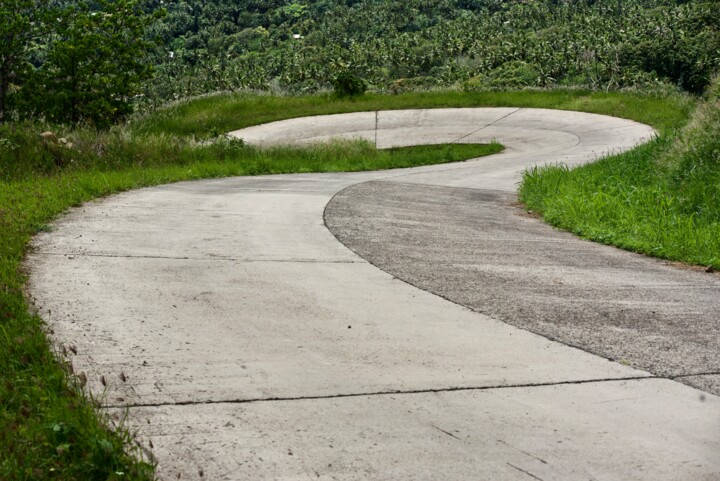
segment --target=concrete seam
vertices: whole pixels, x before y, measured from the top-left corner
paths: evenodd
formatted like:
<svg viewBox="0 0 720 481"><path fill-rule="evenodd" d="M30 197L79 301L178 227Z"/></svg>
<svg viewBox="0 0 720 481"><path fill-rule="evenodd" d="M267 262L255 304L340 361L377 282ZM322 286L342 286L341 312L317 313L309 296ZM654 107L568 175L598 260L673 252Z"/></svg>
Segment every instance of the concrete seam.
<svg viewBox="0 0 720 481"><path fill-rule="evenodd" d="M515 110L492 122L474 131L462 136L454 140L450 143L456 143L481 131L487 128L496 124L496 123L501 121L516 113L523 108L516 108Z"/></svg>
<svg viewBox="0 0 720 481"><path fill-rule="evenodd" d="M649 375L645 376L635 376L612 378L590 379L573 380L541 383L528 383L501 385L456 387L428 389L406 390L395 390L360 393L335 394L312 396L278 397L221 400L187 401L159 403L116 405L103 405L105 409L118 408L146 408L170 406L184 406L226 404L246 404L262 402L277 402L336 399L363 397L445 393L471 391L482 391L508 389L543 387L590 384L610 382L635 381L665 379L659 376Z"/></svg>
<svg viewBox="0 0 720 481"><path fill-rule="evenodd" d="M79 257L97 258L138 259L175 260L205 261L209 262L216 261L225 261L245 263L263 262L268 263L311 263L334 264L353 264L362 263L361 261L353 260L330 260L308 259L255 259L249 258L213 257L185 257L163 256L122 255L102 254L66 253L38 252L33 254L40 255L74 258Z"/></svg>

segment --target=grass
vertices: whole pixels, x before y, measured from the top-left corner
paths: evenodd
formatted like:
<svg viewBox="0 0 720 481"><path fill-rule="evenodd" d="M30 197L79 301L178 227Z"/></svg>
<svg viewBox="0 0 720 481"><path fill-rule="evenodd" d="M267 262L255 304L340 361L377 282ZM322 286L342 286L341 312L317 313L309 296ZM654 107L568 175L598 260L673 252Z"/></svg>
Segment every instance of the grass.
<svg viewBox="0 0 720 481"><path fill-rule="evenodd" d="M693 107L692 97L674 94L656 96L642 93L598 92L579 90L549 90L544 91L488 92L470 92L448 91L413 93L394 95L370 94L355 98L338 98L330 94L314 96L288 97L242 94L221 94L181 102L135 121L132 126L135 132L157 134L172 134L202 138L253 125L287 118L347 112L420 108L483 107L527 107L572 110L611 115L631 119L651 125L663 132L677 128L685 122Z"/></svg>
<svg viewBox="0 0 720 481"><path fill-rule="evenodd" d="M82 129L31 123L0 126L0 331L0 479L24 480L47 479L70 480L151 479L154 471L133 451L129 433L110 431L91 400L83 395L67 367L51 353L42 320L32 314L22 292L26 279L20 267L30 239L70 207L114 192L177 181L214 177L289 172L345 171L410 166L465 159L498 151L500 146L453 145L377 151L367 142L339 142L302 149L284 147L257 149L233 140L216 137L219 133L271 120L308 115L378 109L485 106L522 106L574 109L622 116L649 123L665 133L684 125L693 102L689 97L571 91L474 94L442 92L388 96L371 95L351 100L327 96L291 97L220 95L184 102L102 133ZM49 129L57 135L43 140L38 134ZM215 138L211 143L197 143L197 139Z"/></svg>
<svg viewBox="0 0 720 481"><path fill-rule="evenodd" d="M101 133L84 130L77 130L63 134L69 143L62 143L56 140L39 141L38 133L47 127L27 124L21 126L0 128L0 136L5 135L6 143L12 145L12 151L0 152L0 179L16 181L71 173L92 172L98 175L128 170L147 171L151 169L167 169L167 181L177 180L176 167L192 172L191 179L224 175L250 175L304 172L329 172L371 170L424 165L445 162L454 162L499 152L503 147L496 143L484 145L472 144L449 144L381 150L376 149L369 141L338 141L299 148L287 146L260 148L246 145L239 139L221 137L207 143L199 143L190 138L170 135L138 134L119 128L109 132Z"/></svg>
<svg viewBox="0 0 720 481"><path fill-rule="evenodd" d="M550 166L525 172L520 189L520 198L532 210L541 213L547 222L589 239L657 257L720 269L720 87L717 79L712 90L694 113L689 124L678 133L662 135L654 141L635 150L574 169L563 166Z"/></svg>

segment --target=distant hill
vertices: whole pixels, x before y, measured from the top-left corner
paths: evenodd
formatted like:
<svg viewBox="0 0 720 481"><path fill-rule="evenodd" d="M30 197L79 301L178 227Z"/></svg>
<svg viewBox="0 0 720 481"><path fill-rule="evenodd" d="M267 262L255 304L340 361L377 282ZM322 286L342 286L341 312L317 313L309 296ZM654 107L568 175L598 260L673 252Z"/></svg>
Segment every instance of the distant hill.
<svg viewBox="0 0 720 481"><path fill-rule="evenodd" d="M166 8L169 14L152 29L161 44L153 59L156 65L156 78L145 91L149 99L156 102L219 90L280 88L296 92L311 92L328 86L340 72L349 72L369 82L372 87L394 91L454 85L469 89L536 87L561 85L608 89L670 83L695 93L702 91L720 64L720 8L717 2L681 2L669 0L524 0L406 0L284 1L280 0L233 2L224 0L164 2L155 0L147 8Z"/></svg>

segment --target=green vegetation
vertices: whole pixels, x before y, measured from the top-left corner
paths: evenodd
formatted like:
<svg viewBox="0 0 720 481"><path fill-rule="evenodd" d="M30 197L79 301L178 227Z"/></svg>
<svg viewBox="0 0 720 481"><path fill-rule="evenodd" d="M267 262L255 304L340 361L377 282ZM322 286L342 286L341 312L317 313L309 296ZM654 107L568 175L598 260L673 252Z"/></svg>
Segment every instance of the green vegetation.
<svg viewBox="0 0 720 481"><path fill-rule="evenodd" d="M182 102L126 124L99 133L93 129L56 126L31 121L0 126L0 314L0 373L0 479L149 479L149 467L121 449L128 435L108 432L67 372L51 354L41 320L30 313L22 292L25 279L20 267L29 239L69 207L116 191L176 181L220 176L291 172L371 169L425 164L463 159L497 151L499 146L452 145L378 151L366 142L339 142L303 149L284 147L260 150L214 134L266 121L312 114L337 113L386 107L395 108L484 105L529 105L539 107L557 107L623 115L651 123L666 131L683 124L693 103L688 97L570 91L551 92L477 93L468 96L457 92L408 94L393 96L367 95L352 99L331 96L289 97L234 95L213 96ZM40 137L40 133L49 130L56 134Z"/></svg>
<svg viewBox="0 0 720 481"><path fill-rule="evenodd" d="M705 100L694 113L690 123L676 135L663 135L651 143L630 152L571 170L563 166L550 166L526 172L519 195L529 208L542 214L546 221L590 239L650 255L720 269L720 80L716 80Z"/></svg>
<svg viewBox="0 0 720 481"><path fill-rule="evenodd" d="M188 136L203 139L236 129L286 118L347 112L417 108L486 107L528 107L573 110L612 115L635 120L651 125L662 131L671 130L685 123L695 103L692 97L675 93L657 95L638 92L599 92L566 89L555 90L500 92L474 92L440 91L407 93L396 95L368 94L352 98L338 98L333 95L291 96L262 95L241 93L212 95L190 100L181 101L135 120L131 125L135 132L146 134Z"/></svg>
<svg viewBox="0 0 720 481"><path fill-rule="evenodd" d="M366 82L355 74L347 71L343 71L336 75L332 82L336 95L341 96L356 96L364 94L367 90L368 87Z"/></svg>
<svg viewBox="0 0 720 481"><path fill-rule="evenodd" d="M147 108L198 95L221 91L260 91L278 93L310 93L334 88L340 94L358 95L365 90L396 93L452 87L472 92L513 88L571 87L598 90L678 88L700 94L720 64L720 18L715 1L647 0L414 0L399 2L387 0L274 0L239 2L188 0L165 2L157 0L112 0L71 2L66 0L0 0L0 36L0 119L22 119L40 116L59 122L84 122L103 128L139 107Z"/></svg>
<svg viewBox="0 0 720 481"><path fill-rule="evenodd" d="M41 115L54 121L76 123L82 121L98 127L106 127L132 112L131 101L141 90L145 81L151 78L152 68L147 59L147 51L153 45L146 37L148 27L164 15L164 9L145 14L141 0L86 0L67 2L48 0L0 0L0 112L0 123L15 118Z"/></svg>
<svg viewBox="0 0 720 481"><path fill-rule="evenodd" d="M635 0L404 0L277 0L242 2L183 0L168 5L168 15L152 29L161 43L152 61L157 65L156 80L145 89L146 101L156 104L210 92L248 89L305 93L330 88L338 75L352 74L368 82L371 89L394 92L455 86L469 90L570 86L602 90L630 87L653 87L665 82L695 93L701 92L720 63L720 18L717 1Z"/></svg>
<svg viewBox="0 0 720 481"><path fill-rule="evenodd" d="M700 94L720 67L720 19L715 1L651 0L406 0L272 0L239 2L187 0L168 2L156 0L0 0L0 433L0 479L75 479L90 480L151 479L152 467L140 460L127 432L109 430L66 367L51 353L42 321L27 309L21 265L29 239L71 206L118 191L175 181L234 175L378 169L456 161L497 151L501 146L452 145L378 151L366 142L339 142L302 149L284 147L257 149L223 136L225 132L260 123L301 116L385 109L487 106L543 107L609 114L651 124L663 135L638 150L575 170L554 166L526 173L521 193L525 202L552 222L591 238L659 256L720 267L720 146L720 88L717 80L686 127L697 100L681 91ZM334 93L293 96L332 89Z"/></svg>
<svg viewBox="0 0 720 481"><path fill-rule="evenodd" d="M76 130L67 134L67 138L58 138L53 134L40 138L38 124L21 124L8 128L0 128L0 140L7 148L0 152L0 178L7 182L26 181L39 181L46 176L87 175L105 179L111 173L139 172L145 175L162 174L168 181L234 175L251 175L308 172L327 172L377 170L461 161L498 152L503 148L497 143L484 145L468 144L448 144L379 150L369 141L337 141L300 148L285 146L262 148L247 146L239 139L221 137L205 143L199 143L190 138L165 135L133 135L128 129L118 128L101 134L88 130Z"/></svg>

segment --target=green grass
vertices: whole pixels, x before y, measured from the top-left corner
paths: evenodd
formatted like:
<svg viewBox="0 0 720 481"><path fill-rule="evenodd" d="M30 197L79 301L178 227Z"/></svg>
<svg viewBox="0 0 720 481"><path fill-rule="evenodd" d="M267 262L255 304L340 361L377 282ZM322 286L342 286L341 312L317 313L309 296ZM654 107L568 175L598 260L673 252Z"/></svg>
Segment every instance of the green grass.
<svg viewBox="0 0 720 481"><path fill-rule="evenodd" d="M293 97L241 94L222 94L184 101L133 122L133 129L137 132L157 134L172 134L202 138L253 125L287 118L347 112L417 108L486 107L526 107L574 110L611 115L631 119L651 125L662 132L678 128L686 121L694 103L691 97L677 94L656 96L642 93L594 92L579 90L547 90L542 91L492 92L470 92L448 91L413 93L394 95L369 94L358 98L338 98L330 94L314 96Z"/></svg>
<svg viewBox="0 0 720 481"><path fill-rule="evenodd" d="M716 80L715 91L695 112L690 123L679 133L662 135L653 142L627 153L574 169L558 166L550 166L526 172L520 188L520 198L531 209L542 214L547 222L592 240L661 258L720 269L720 89Z"/></svg>
<svg viewBox="0 0 720 481"><path fill-rule="evenodd" d="M693 102L689 97L568 91L471 94L443 92L389 96L372 95L350 100L327 96L307 97L284 97L236 95L219 95L181 103L104 133L33 123L0 126L0 341L0 479L24 480L45 479L103 480L108 479L151 479L152 468L138 460L126 433L108 431L100 415L72 381L73 377L51 352L42 321L31 313L22 292L26 279L20 267L30 239L70 207L114 192L176 181L225 176L293 172L346 171L410 166L460 160L498 151L499 146L452 145L378 151L368 142L339 142L302 149L283 147L260 149L216 136L223 132L271 120L308 115L378 109L485 106L521 106L574 109L622 116L649 123L665 133L684 125ZM72 144L70 148L58 140L43 141L38 134L49 129ZM215 138L206 145L195 140Z"/></svg>
<svg viewBox="0 0 720 481"><path fill-rule="evenodd" d="M47 222L70 206L107 192L112 186L100 186L98 178L92 179L88 176L63 175L22 181L0 182L0 232L2 239L0 246L0 437L0 478L9 480L70 479L104 480L109 479L151 479L152 466L139 460L127 434L110 432L90 401L84 397L69 375L67 366L60 365L49 349L42 322L30 313L23 296L24 277L20 270L20 262L30 236L35 232L47 229Z"/></svg>

